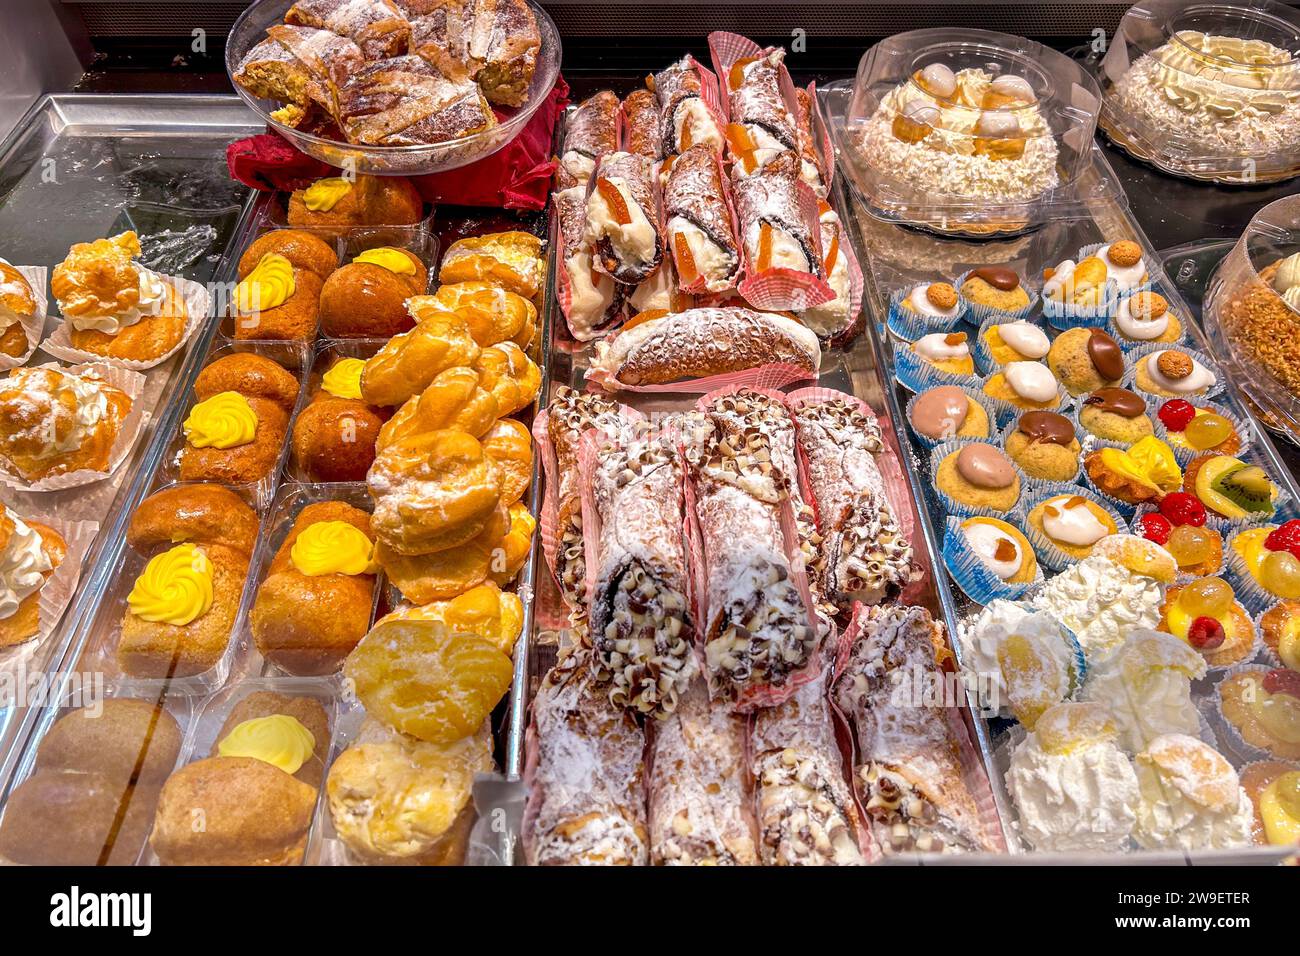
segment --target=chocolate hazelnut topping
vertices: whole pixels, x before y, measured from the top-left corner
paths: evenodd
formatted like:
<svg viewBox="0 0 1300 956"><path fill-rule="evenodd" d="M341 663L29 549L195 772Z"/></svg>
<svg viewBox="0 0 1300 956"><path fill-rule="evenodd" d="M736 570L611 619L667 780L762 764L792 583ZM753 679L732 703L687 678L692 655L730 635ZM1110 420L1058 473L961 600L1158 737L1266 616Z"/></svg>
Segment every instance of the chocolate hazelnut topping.
<svg viewBox="0 0 1300 956"><path fill-rule="evenodd" d="M1018 423L1018 430L1033 441L1053 444L1068 447L1075 438L1074 428L1070 420L1059 414L1046 411L1028 411L1021 416Z"/></svg>
<svg viewBox="0 0 1300 956"><path fill-rule="evenodd" d="M974 443L963 447L957 454L956 465L957 472L964 480L978 488L995 489L1003 489L1011 485L1016 479L1015 469L1007 458L996 448L986 444Z"/></svg>
<svg viewBox="0 0 1300 956"><path fill-rule="evenodd" d="M1135 393L1129 389L1110 387L1096 390L1084 399L1084 404L1096 406L1099 411L1113 413L1129 419L1138 418L1146 413L1146 403Z"/></svg>
<svg viewBox="0 0 1300 956"><path fill-rule="evenodd" d="M1089 357L1098 373L1104 380L1117 381L1123 377L1124 371L1123 354L1119 346L1111 336L1102 330L1094 328L1090 332L1087 347Z"/></svg>
<svg viewBox="0 0 1300 956"><path fill-rule="evenodd" d="M972 277L980 278L994 288L1003 291L1010 291L1016 289L1020 284L1019 276L1015 271L1008 268L995 266L984 266L973 271Z"/></svg>
<svg viewBox="0 0 1300 956"><path fill-rule="evenodd" d="M925 392L918 396L912 407L912 424L919 433L931 438L950 438L956 435L968 417L970 398L957 386L939 386Z"/></svg>

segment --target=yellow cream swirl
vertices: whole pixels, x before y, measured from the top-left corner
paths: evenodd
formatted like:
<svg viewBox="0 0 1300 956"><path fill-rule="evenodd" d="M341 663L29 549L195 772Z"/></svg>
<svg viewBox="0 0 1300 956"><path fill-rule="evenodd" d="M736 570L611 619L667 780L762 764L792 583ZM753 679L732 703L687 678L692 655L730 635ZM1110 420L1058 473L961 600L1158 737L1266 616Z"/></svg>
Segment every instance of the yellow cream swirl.
<svg viewBox="0 0 1300 956"><path fill-rule="evenodd" d="M254 314L280 306L292 296L296 290L293 266L287 258L276 253L266 253L254 268L236 287L234 295L236 311L242 315Z"/></svg>
<svg viewBox="0 0 1300 956"><path fill-rule="evenodd" d="M401 250L393 247L378 247L364 251L356 256L353 262L373 264L397 274L408 275L415 275L416 268L410 257Z"/></svg>
<svg viewBox="0 0 1300 956"><path fill-rule="evenodd" d="M308 209L315 212L328 212L345 196L354 188L352 182L343 177L320 178L303 192L303 202Z"/></svg>
<svg viewBox="0 0 1300 956"><path fill-rule="evenodd" d="M224 757L245 757L258 759L270 764L289 774L295 774L314 753L316 742L311 731L293 717L281 713L244 721L234 727L218 744L218 753Z"/></svg>
<svg viewBox="0 0 1300 956"><path fill-rule="evenodd" d="M330 367L322 377L321 386L325 392L339 398L357 400L362 400L361 380L366 361L356 358L343 358Z"/></svg>
<svg viewBox="0 0 1300 956"><path fill-rule="evenodd" d="M196 448L211 447L223 449L245 445L254 440L258 422L257 416L244 396L238 392L229 391L219 393L195 405L183 424L183 429L190 444Z"/></svg>
<svg viewBox="0 0 1300 956"><path fill-rule="evenodd" d="M207 555L194 544L184 543L152 558L135 582L127 599L131 613L143 620L181 626L187 625L207 612L213 603L213 567Z"/></svg>
<svg viewBox="0 0 1300 956"><path fill-rule="evenodd" d="M323 521L308 526L297 537L290 551L291 563L305 576L317 576L334 573L355 575L375 573L374 546L364 533L351 524L341 521Z"/></svg>

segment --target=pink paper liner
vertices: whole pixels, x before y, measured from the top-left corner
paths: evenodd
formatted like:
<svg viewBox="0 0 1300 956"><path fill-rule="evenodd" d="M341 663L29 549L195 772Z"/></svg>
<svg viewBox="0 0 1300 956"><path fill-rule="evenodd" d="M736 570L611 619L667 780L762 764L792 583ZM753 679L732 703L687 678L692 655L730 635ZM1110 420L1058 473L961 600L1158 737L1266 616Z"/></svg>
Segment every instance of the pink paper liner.
<svg viewBox="0 0 1300 956"><path fill-rule="evenodd" d="M726 114L722 101L720 80L716 74L701 63L692 54L687 54L686 58L699 72L701 79L701 98L716 122L720 131L723 135L723 150L725 151L726 140L725 136L727 123Z"/></svg>
<svg viewBox="0 0 1300 956"><path fill-rule="evenodd" d="M532 428L532 435L543 470L543 494L538 523L544 559L558 587L560 583L556 561L558 550L558 505L556 499L556 490L558 486L558 464L548 430L549 414L547 409L543 408L535 416Z"/></svg>
<svg viewBox="0 0 1300 956"><path fill-rule="evenodd" d="M808 272L779 268L758 272L748 260L741 231L742 278L738 286L740 294L756 308L768 311L801 311L834 299L834 292L827 282ZM812 188L800 180L797 190L800 202L799 214L813 242L813 253L820 264L825 256L821 246L820 199Z"/></svg>
<svg viewBox="0 0 1300 956"><path fill-rule="evenodd" d="M98 533L100 525L94 521L72 521L42 513L23 514L16 509L11 509L26 521L47 525L61 535L66 543L66 553L63 560L41 587L38 593L38 631L33 637L19 644L0 650L0 669L14 666L28 659L52 633L75 594L85 558Z"/></svg>
<svg viewBox="0 0 1300 956"><path fill-rule="evenodd" d="M675 383L636 386L623 384L613 377L596 370L588 373L587 380L593 382L610 391L622 390L635 393L682 394L700 394L727 387L781 388L796 382L814 380L815 375L802 368L786 363L772 363L767 365Z"/></svg>
<svg viewBox="0 0 1300 956"><path fill-rule="evenodd" d="M69 362L104 363L141 372L160 365L185 348L194 335L209 317L211 306L211 296L205 286L183 277L161 275L161 279L174 287L184 299L187 310L187 322L182 335L177 344L159 357L148 360L130 360L101 355L72 346L67 322L62 320L41 345L45 352Z"/></svg>
<svg viewBox="0 0 1300 956"><path fill-rule="evenodd" d="M62 371L79 374L93 371L106 383L126 393L133 403L122 423L112 447L108 467L103 471L83 469L49 477L33 482L25 482L14 476L0 472L0 482L18 491L35 492L62 490L94 483L109 478L128 456L136 440L150 416L141 406L140 399L146 379L141 373L101 362L64 366L54 363L44 363L36 368L56 368Z"/></svg>
<svg viewBox="0 0 1300 956"><path fill-rule="evenodd" d="M725 117L730 123L729 104L729 96L731 92L728 82L732 65L737 61L745 57L758 58L776 48L761 48L751 40L743 36L725 31L714 31L708 35L708 44L711 58L718 81Z"/></svg>
<svg viewBox="0 0 1300 956"><path fill-rule="evenodd" d="M822 114L817 94L815 81L809 83L806 89L810 99L810 132L821 156L825 175L824 187L829 196L834 180L835 165L832 140Z"/></svg>
<svg viewBox="0 0 1300 956"><path fill-rule="evenodd" d="M580 442L578 465L581 478L581 509L583 524L583 540L585 559L584 603L588 615L593 604L597 578L598 544L601 531L601 521L594 497L594 475L598 450L596 430L591 429L583 433ZM584 631L585 643L590 643L590 636Z"/></svg>
<svg viewBox="0 0 1300 956"><path fill-rule="evenodd" d="M842 217L836 212L840 233L839 251L845 258L849 279L849 322L845 327L830 336L829 344L833 346L844 345L858 335L864 323L862 307L865 285L864 275L849 236L847 227Z"/></svg>
<svg viewBox="0 0 1300 956"><path fill-rule="evenodd" d="M5 371L25 365L31 358L40 342L44 326L48 313L48 301L44 291L46 287L49 269L43 266L12 266L22 274L31 288L36 304L36 309L32 316L18 319L24 332L27 343L27 350L19 356L0 355L0 371Z"/></svg>

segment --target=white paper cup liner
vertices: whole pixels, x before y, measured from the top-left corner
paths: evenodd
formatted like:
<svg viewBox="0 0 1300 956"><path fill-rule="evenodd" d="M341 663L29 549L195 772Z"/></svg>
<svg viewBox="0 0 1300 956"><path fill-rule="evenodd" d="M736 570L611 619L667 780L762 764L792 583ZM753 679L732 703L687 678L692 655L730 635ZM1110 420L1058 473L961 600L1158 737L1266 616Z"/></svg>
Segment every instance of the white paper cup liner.
<svg viewBox="0 0 1300 956"><path fill-rule="evenodd" d="M4 371L24 365L29 361L39 344L48 313L48 301L45 294L49 268L42 266L14 266L23 276L30 286L36 301L36 310L32 316L19 318L20 323L26 336L27 348L23 354L17 357L4 355L0 355L0 371Z"/></svg>
<svg viewBox="0 0 1300 956"><path fill-rule="evenodd" d="M1128 367L1119 386L1136 392L1140 395L1156 399L1156 406L1172 398L1181 398L1193 403L1199 400L1210 399L1223 393L1224 387L1223 373L1211 358L1199 350L1183 346L1160 344L1141 345L1126 352L1125 357ZM1137 383L1137 374L1140 366L1150 354L1174 349L1188 355L1215 375L1215 383L1202 392L1179 395L1165 395L1140 387Z"/></svg>
<svg viewBox="0 0 1300 956"><path fill-rule="evenodd" d="M72 344L67 323L61 321L41 345L45 352L69 362L104 363L131 370L142 371L158 366L183 349L208 318L211 301L211 297L206 287L192 280L173 276L161 276L163 280L173 285L183 297L187 311L187 322L181 338L175 346L157 358L142 361L117 358L75 348Z"/></svg>
<svg viewBox="0 0 1300 956"><path fill-rule="evenodd" d="M1287 762L1288 758L1246 741L1237 726L1227 719L1222 710L1222 687L1230 680L1242 674L1252 672L1258 674L1261 680L1272 668L1265 665L1246 663L1227 669L1222 678L1215 686L1212 700L1211 725L1228 749L1244 763L1269 760Z"/></svg>
<svg viewBox="0 0 1300 956"><path fill-rule="evenodd" d="M12 669L29 658L53 632L76 592L86 556L101 526L95 521L71 521L44 514L19 514L26 520L46 525L58 532L66 541L66 553L64 559L44 583L38 593L38 631L33 637L21 643L0 650L0 670Z"/></svg>
<svg viewBox="0 0 1300 956"><path fill-rule="evenodd" d="M46 363L39 367L52 367L67 372L78 374L93 371L106 383L126 393L132 402L131 409L125 417L110 451L108 467L103 471L83 469L52 476L33 482L27 482L17 477L0 473L0 482L16 490L30 492L56 491L85 485L107 479L125 461L151 415L140 406L145 378L140 372L98 362L64 367L54 363Z"/></svg>

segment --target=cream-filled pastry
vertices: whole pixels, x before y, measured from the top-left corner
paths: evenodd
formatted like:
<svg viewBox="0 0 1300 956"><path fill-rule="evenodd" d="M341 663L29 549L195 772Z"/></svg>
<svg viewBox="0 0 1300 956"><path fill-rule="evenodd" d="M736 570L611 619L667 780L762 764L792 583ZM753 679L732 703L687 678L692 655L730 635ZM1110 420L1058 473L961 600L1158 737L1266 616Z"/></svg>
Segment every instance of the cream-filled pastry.
<svg viewBox="0 0 1300 956"><path fill-rule="evenodd" d="M1240 847L1252 844L1254 807L1231 764L1218 752L1200 740L1187 734L1172 733L1156 737L1134 758L1141 793L1134 839L1147 849L1175 848L1190 851Z"/></svg>
<svg viewBox="0 0 1300 956"><path fill-rule="evenodd" d="M959 634L965 668L991 684L998 705L1012 713L1027 729L1032 729L1047 709L1065 700L1073 691L1079 671L1075 648L1066 638L1058 622L1049 615L1024 604L1005 600L994 600L987 605L974 622L963 627Z"/></svg>
<svg viewBox="0 0 1300 956"><path fill-rule="evenodd" d="M1120 745L1133 754L1141 751L1162 734L1178 733L1192 735L1199 733L1200 721L1191 697L1191 682L1205 677L1206 665L1203 656L1183 641L1163 632L1143 628L1130 631L1124 642L1105 654L1095 655L1084 688L1085 698L1105 705L1118 725Z"/></svg>
<svg viewBox="0 0 1300 956"><path fill-rule="evenodd" d="M91 372L75 373L52 366L18 368L0 380L0 468L27 482L82 469L107 471L111 450L133 402L129 396Z"/></svg>

